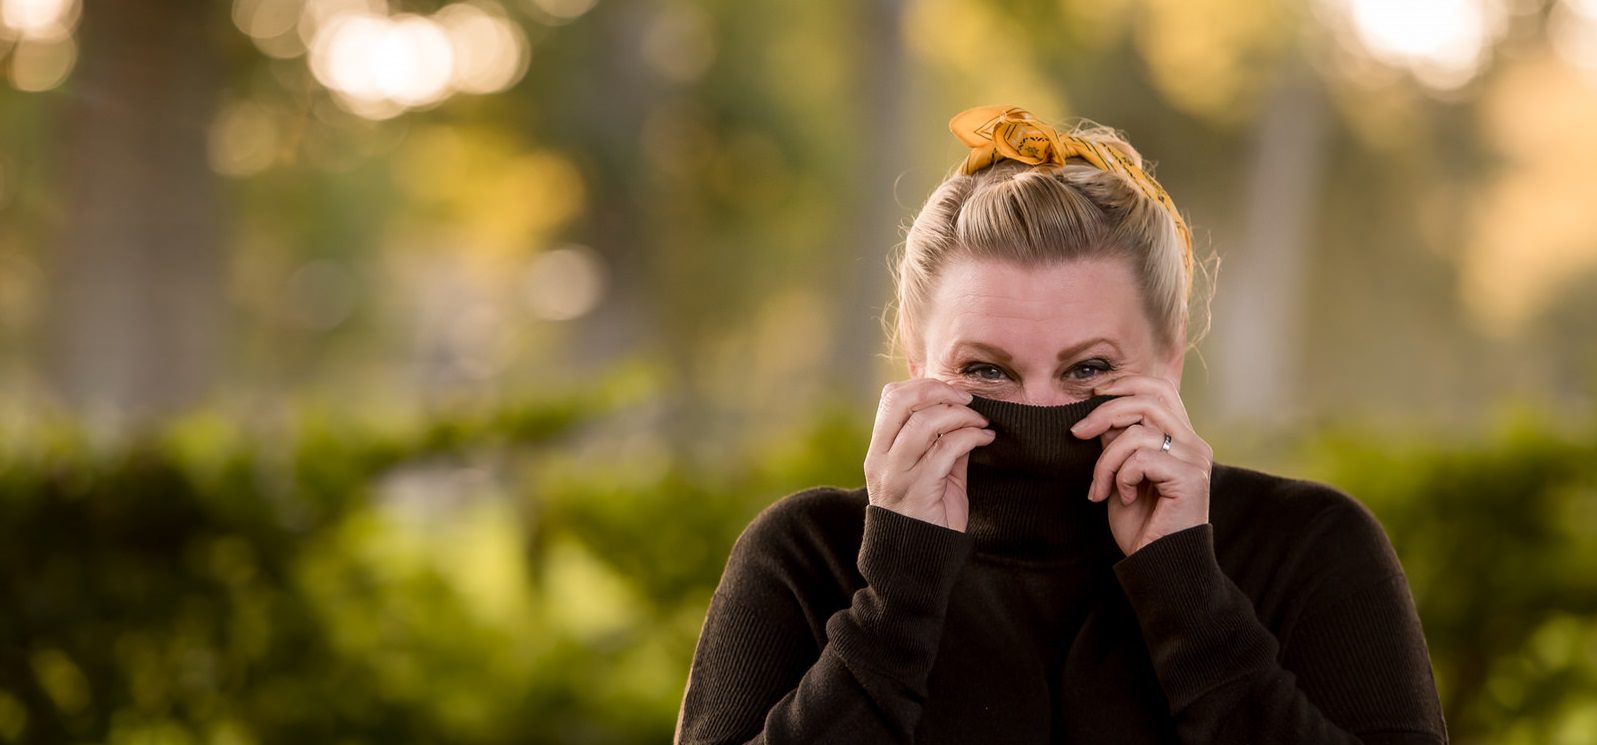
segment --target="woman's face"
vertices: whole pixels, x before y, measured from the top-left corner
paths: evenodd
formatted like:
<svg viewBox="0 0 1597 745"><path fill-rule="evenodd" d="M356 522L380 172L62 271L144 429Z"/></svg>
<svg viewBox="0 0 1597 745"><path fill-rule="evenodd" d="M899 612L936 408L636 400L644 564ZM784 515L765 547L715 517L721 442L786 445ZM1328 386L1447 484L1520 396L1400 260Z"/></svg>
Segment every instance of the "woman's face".
<svg viewBox="0 0 1597 745"><path fill-rule="evenodd" d="M1146 315L1130 268L1120 259L1083 259L1035 267L1004 261L964 257L947 264L923 313L920 350L911 350L909 362L912 377L933 377L980 396L1031 405L1059 405L1090 398L1094 387L1128 374L1162 377L1178 388L1185 354L1179 342L1162 348Z"/></svg>

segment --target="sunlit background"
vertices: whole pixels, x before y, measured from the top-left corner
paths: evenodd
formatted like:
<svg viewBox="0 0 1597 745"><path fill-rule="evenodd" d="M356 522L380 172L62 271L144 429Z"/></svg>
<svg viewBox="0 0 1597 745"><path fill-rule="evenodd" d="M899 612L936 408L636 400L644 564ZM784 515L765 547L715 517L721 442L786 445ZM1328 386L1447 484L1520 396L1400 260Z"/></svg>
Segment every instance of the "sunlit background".
<svg viewBox="0 0 1597 745"><path fill-rule="evenodd" d="M886 353L879 315L889 295L887 257L916 206L963 154L945 123L972 104L1017 103L1054 122L1084 116L1127 132L1193 225L1215 292L1211 329L1189 358L1182 397L1221 461L1334 483L1371 505L1402 556L1421 612L1455 743L1597 743L1597 62L1596 0L0 0L0 743L643 743L669 740L699 625L733 539L758 509L817 482L855 486L880 385L905 373Z"/></svg>

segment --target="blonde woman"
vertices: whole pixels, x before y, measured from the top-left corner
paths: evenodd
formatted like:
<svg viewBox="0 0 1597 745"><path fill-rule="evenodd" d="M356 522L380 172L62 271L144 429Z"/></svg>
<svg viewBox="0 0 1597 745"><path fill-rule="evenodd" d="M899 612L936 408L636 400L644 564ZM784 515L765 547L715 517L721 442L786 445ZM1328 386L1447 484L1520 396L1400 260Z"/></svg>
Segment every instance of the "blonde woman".
<svg viewBox="0 0 1597 745"><path fill-rule="evenodd" d="M1180 390L1195 267L1189 230L1127 141L1100 127L1061 133L1018 107L971 108L950 123L970 155L933 193L914 219L898 262L895 343L908 363L909 379L884 387L859 489L819 487L795 493L764 509L738 539L708 610L676 728L679 743L1444 743L1446 734L1422 630L1401 566L1377 520L1354 499L1328 486L1218 463L1184 411Z"/></svg>

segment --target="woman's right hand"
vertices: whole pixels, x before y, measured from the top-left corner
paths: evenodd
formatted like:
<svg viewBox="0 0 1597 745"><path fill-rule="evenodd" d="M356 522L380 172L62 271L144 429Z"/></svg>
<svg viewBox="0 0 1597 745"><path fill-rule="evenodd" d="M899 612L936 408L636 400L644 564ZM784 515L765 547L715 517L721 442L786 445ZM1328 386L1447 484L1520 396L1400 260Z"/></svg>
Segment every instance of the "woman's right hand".
<svg viewBox="0 0 1597 745"><path fill-rule="evenodd" d="M968 517L966 474L970 450L993 442L994 432L985 428L989 421L966 405L973 399L970 394L933 378L919 378L887 384L883 389L868 452L864 464L869 502L894 512L962 532L966 529Z"/></svg>

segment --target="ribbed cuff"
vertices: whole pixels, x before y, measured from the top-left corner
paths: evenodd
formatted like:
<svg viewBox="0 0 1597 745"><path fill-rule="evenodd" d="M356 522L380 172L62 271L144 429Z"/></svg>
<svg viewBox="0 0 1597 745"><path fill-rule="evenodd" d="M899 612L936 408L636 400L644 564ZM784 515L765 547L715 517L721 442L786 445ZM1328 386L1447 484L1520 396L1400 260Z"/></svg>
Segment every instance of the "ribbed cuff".
<svg viewBox="0 0 1597 745"><path fill-rule="evenodd" d="M965 534L869 504L866 513L858 566L868 585L855 593L849 612L832 617L828 624L828 635L837 652L858 675L862 668L920 696L940 646L943 624L951 592L973 547L973 541Z"/></svg>
<svg viewBox="0 0 1597 745"><path fill-rule="evenodd" d="M1147 648L1174 712L1180 710L1205 693L1250 669L1273 663L1279 644L1259 621L1250 600L1220 569L1214 551L1212 525L1206 523L1160 537L1114 565L1114 570L1139 621Z"/></svg>
<svg viewBox="0 0 1597 745"><path fill-rule="evenodd" d="M865 512L863 537L858 562L861 574L880 597L891 605L905 610L922 611L933 610L940 614L946 607L952 589L973 548L973 540L966 533L941 526L874 505L868 505Z"/></svg>

